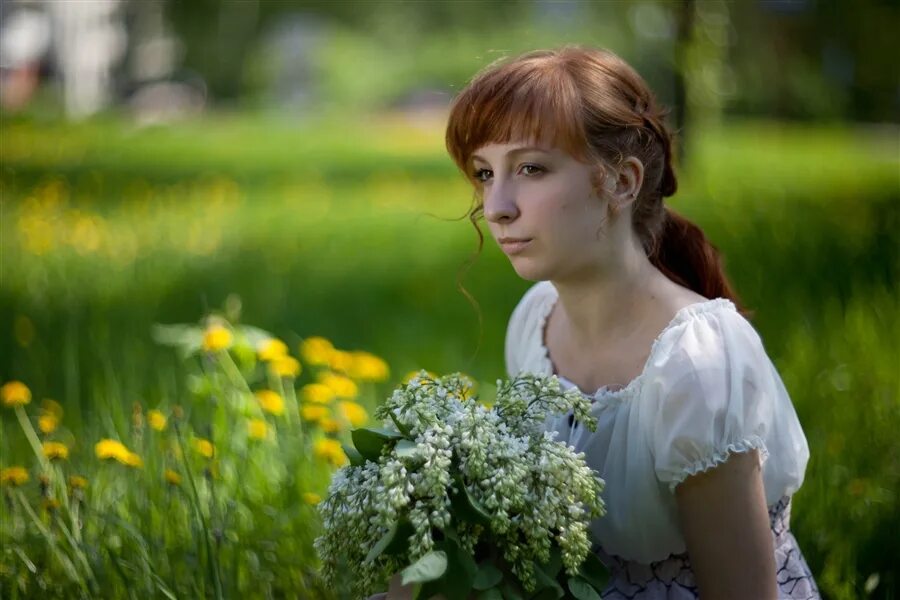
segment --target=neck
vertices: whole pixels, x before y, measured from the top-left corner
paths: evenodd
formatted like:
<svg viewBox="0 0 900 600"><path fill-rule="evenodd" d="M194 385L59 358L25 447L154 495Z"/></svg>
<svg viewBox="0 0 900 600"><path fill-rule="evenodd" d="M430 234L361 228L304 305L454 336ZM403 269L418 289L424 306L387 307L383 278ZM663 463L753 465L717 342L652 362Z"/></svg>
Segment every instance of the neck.
<svg viewBox="0 0 900 600"><path fill-rule="evenodd" d="M616 259L616 268L605 271L601 270L552 280L559 296L559 317L561 324L578 347L593 348L610 339L624 340L641 329L649 312L648 308L659 296L659 282L666 277L651 263L642 250L633 249Z"/></svg>

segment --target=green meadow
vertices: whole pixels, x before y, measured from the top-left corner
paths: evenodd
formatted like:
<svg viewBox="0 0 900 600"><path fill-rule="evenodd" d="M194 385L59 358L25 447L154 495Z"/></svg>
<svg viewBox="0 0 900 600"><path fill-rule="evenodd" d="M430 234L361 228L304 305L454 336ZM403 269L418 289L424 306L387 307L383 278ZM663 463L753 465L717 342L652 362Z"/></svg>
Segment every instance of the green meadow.
<svg viewBox="0 0 900 600"><path fill-rule="evenodd" d="M296 418L302 389L321 368L301 357L300 343L318 335L344 350L373 352L391 367L387 380L360 383L356 401L370 411L409 371L466 372L488 397L496 380L504 376L503 335L509 314L530 283L519 280L487 232L479 254L477 233L466 216L473 194L444 152L441 119L387 115L351 119L331 115L298 122L225 114L173 126L141 128L112 117L76 124L7 119L0 123L0 382L21 381L33 397L27 406L1 406L0 468L23 467L28 481L4 481L0 592L3 597L330 597L317 583L312 542L319 524L309 494L323 494L334 463L316 441L347 436L347 427L329 432ZM900 164L896 129L791 125L765 121L739 121L690 134L673 207L699 224L722 253L726 269L788 388L809 441L811 457L804 485L794 498L792 528L827 598L897 597L900 517L900 454L895 436L900 426L900 243ZM303 365L298 377L276 378L254 354L257 327L282 340ZM184 356L209 326L208 315L217 315L236 333L233 349ZM287 401L285 415L263 414L246 397L262 387L274 389ZM140 467L98 457L96 443L116 439L143 459ZM58 401L63 414L52 433L38 431L43 399ZM69 457L50 461L37 450L22 419L40 440L65 443ZM162 344L159 325L187 324L175 346ZM169 419L163 431L147 427L149 410L158 410ZM192 450L205 438L222 450L214 459ZM247 422L265 420L267 436L255 437ZM87 480L83 489L64 483L74 474Z"/></svg>

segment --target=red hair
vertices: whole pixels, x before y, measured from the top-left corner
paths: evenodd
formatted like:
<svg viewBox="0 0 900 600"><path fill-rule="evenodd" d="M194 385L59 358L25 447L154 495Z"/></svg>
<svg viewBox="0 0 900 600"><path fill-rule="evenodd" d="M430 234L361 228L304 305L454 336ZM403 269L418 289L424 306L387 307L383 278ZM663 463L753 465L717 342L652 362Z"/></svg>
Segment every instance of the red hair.
<svg viewBox="0 0 900 600"><path fill-rule="evenodd" d="M673 136L664 119L666 115L642 77L621 58L609 51L568 45L560 49L531 51L514 59L495 62L477 74L452 102L446 133L446 144L449 154L477 191L469 216L479 235L479 250L484 240L477 222L484 213L480 187L473 177L472 153L488 143L504 143L513 140L544 141L562 149L583 162L597 164L604 171L604 165L615 164L632 155L644 163L644 182L632 208L632 224L652 264L672 280L708 298L724 297L732 300L742 313L747 313L725 275L717 248L708 241L701 228L663 204L663 198L674 195L678 185L673 166Z"/></svg>

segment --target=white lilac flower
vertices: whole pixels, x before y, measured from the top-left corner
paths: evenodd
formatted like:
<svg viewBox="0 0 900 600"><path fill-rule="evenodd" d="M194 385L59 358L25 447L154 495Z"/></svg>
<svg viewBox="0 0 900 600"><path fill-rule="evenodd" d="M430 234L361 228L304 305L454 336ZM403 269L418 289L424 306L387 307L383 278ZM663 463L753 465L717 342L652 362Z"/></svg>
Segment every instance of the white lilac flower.
<svg viewBox="0 0 900 600"><path fill-rule="evenodd" d="M346 466L334 475L327 498L319 504L324 533L315 541L325 579L335 582L353 572L352 593L363 597L383 587L388 576L435 548L435 537L452 525L463 549L473 553L477 545L489 541L498 549L527 590L535 583L533 563L547 561L553 542L560 548L565 569L572 575L590 551L589 522L605 513L600 495L604 482L585 464L583 454L578 454L541 428L550 414L572 411L578 420L594 430L589 401L576 391L564 391L556 378L527 374L510 381L497 381L497 399L490 410L473 398L473 382L459 373L435 379L423 371L396 390L375 412L387 428L398 428L415 447L400 456L387 445L377 463L368 460L363 466ZM411 524L413 532L408 538L408 551L399 557L382 555L367 563L366 554L402 519ZM466 493L490 516L488 526L468 522L454 512L450 493Z"/></svg>

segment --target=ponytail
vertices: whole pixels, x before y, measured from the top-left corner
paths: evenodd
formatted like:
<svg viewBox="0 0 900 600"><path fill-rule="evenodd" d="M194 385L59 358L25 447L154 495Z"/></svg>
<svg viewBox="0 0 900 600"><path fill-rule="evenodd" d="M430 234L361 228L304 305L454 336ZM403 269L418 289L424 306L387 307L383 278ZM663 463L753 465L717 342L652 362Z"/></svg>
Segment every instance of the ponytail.
<svg viewBox="0 0 900 600"><path fill-rule="evenodd" d="M752 316L753 312L745 308L725 275L719 251L706 237L702 230L696 225L670 208L666 206L663 225L654 247L648 256L652 264L673 281L711 299L722 297L731 300L742 315L748 318Z"/></svg>

